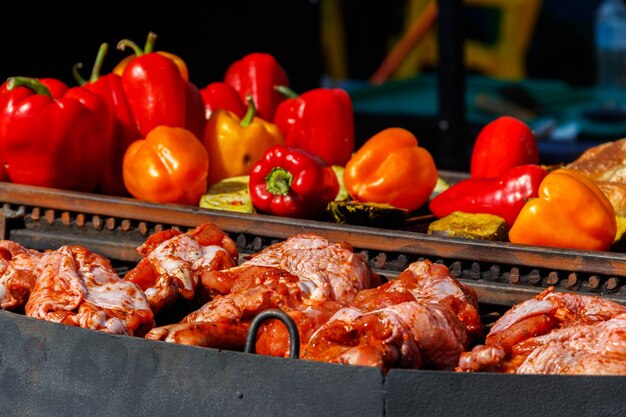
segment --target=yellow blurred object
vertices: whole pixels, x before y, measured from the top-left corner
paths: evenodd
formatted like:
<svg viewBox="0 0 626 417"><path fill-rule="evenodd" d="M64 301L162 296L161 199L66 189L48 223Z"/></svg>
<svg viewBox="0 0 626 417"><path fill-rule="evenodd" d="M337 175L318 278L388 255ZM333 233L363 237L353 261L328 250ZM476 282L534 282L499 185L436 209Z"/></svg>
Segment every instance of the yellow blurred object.
<svg viewBox="0 0 626 417"><path fill-rule="evenodd" d="M465 64L468 69L479 71L490 77L511 80L520 80L526 78L525 60L526 54L543 0L464 0L465 6L497 10L500 14L497 30L498 35L495 43L489 44L470 39L465 40ZM436 21L431 27L430 22L436 0L408 0L406 6L405 32L390 48L390 55L399 53L398 48L406 50L407 44L413 43L410 51L402 52L403 58L393 72L393 78L404 78L417 74L426 66L436 66L438 61ZM322 46L327 66L327 72L332 78L343 79L348 78L345 48L345 38L341 22L341 0L322 0ZM429 28L426 34L418 33L424 28Z"/></svg>

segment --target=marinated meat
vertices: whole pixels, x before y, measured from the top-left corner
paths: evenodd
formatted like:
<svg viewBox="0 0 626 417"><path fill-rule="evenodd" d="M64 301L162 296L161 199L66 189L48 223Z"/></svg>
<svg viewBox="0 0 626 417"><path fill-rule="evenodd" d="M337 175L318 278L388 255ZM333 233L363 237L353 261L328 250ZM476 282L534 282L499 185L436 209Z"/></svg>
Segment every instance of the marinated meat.
<svg viewBox="0 0 626 417"><path fill-rule="evenodd" d="M216 296L212 300L183 319L181 323L155 328L147 334L147 338L171 342L214 347L243 347L250 320L261 311L272 308L282 309L292 316L298 325L302 345L306 344L311 334L337 310L351 302L359 291L380 284L380 278L349 245L333 243L320 236L312 234L301 234L268 247L240 265L226 270L206 273L202 278L203 285ZM282 325L270 322L258 333L257 353L284 356L288 351L288 334ZM227 332L230 336L226 339L221 336Z"/></svg>
<svg viewBox="0 0 626 417"><path fill-rule="evenodd" d="M229 268L237 265L238 251L235 243L221 230L216 226L210 223L205 223L186 233L173 229L157 233L149 237L137 250L143 258L136 266L126 274L125 280L133 282L140 286L145 293L152 309L155 314L182 298L192 301L197 300L200 306L203 295L197 291L202 275L210 271Z"/></svg>
<svg viewBox="0 0 626 417"><path fill-rule="evenodd" d="M11 310L17 310L23 308L28 300L31 291L35 284L35 278L33 273L42 255L42 253L32 249L27 249L18 243L7 240L0 240L0 309Z"/></svg>
<svg viewBox="0 0 626 417"><path fill-rule="evenodd" d="M626 216L626 138L608 142L593 147L586 150L574 161L566 165L567 168L579 171L595 182L601 190L608 198L615 210L616 214Z"/></svg>
<svg viewBox="0 0 626 417"><path fill-rule="evenodd" d="M45 252L34 271L36 282L25 307L26 315L49 321L117 334L142 336L154 326L154 317L144 293L136 284L121 279L116 273L107 259L79 246L63 246L56 250Z"/></svg>
<svg viewBox="0 0 626 417"><path fill-rule="evenodd" d="M496 322L487 336L484 345L479 345L461 355L457 370L469 372L480 371L518 373L597 374L626 374L626 307L601 297L557 292L551 287L534 298L516 305L508 311Z"/></svg>
<svg viewBox="0 0 626 417"><path fill-rule="evenodd" d="M590 148L586 150L574 161L567 165L567 168L574 169L584 173L590 178L597 181L610 182L626 183L626 138L618 140L607 142Z"/></svg>
<svg viewBox="0 0 626 417"><path fill-rule="evenodd" d="M361 291L349 306L341 309L325 324L314 333L302 355L303 359L308 359L328 362L380 367L385 372L392 367L442 369L454 369L460 355L474 340L482 335L483 328L479 317L476 293L450 276L447 267L427 261L413 263L395 279L377 288Z"/></svg>

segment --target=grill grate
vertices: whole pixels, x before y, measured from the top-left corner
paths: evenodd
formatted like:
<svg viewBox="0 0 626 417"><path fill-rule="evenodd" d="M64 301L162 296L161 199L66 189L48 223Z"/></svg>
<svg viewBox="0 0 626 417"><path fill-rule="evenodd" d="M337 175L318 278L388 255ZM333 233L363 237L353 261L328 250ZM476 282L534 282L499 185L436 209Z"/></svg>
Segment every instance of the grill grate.
<svg viewBox="0 0 626 417"><path fill-rule="evenodd" d="M471 286L478 292L480 303L509 306L533 296L551 285L561 291L569 291L602 296L626 305L626 277L590 267L584 270L544 267L538 267L514 251L499 250L491 254L485 251L484 243L444 238L445 244L424 234L399 231L385 231L389 240L402 239L408 234L411 245L404 245L395 250L383 246L384 241L372 234L372 228L332 225L341 231L328 238L338 240L368 242L368 247L355 246L355 250L368 262L371 268L387 279L393 279L412 262L428 258L449 268L452 275ZM34 205L3 203L2 212L5 237L38 250L54 249L65 244L80 244L111 259L123 274L139 259L136 249L149 235L172 227L185 231L205 219L198 218L196 223L188 224L179 221L175 212L166 217L170 222L148 221L111 215L104 208L91 212L65 210L62 204ZM222 226L236 243L241 254L240 261L287 236L310 230L295 223L289 224L284 237L273 236L272 224L265 225L268 216L257 216L252 232L232 231ZM626 271L623 255L606 253L617 258L610 260L622 271ZM461 253L463 257L437 256L444 252ZM211 220L220 227L221 212L217 212ZM489 242L487 248L498 248L498 243ZM476 260L472 256L472 249L476 249ZM594 260L593 254L582 259ZM319 229L320 222L311 222ZM563 262L553 263L561 267ZM314 232L321 232L313 227Z"/></svg>

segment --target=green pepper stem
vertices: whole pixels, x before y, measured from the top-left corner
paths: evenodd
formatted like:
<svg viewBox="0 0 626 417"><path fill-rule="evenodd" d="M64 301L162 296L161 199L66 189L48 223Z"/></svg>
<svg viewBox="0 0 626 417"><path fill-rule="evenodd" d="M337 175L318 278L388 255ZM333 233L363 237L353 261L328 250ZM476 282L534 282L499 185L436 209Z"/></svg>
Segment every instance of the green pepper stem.
<svg viewBox="0 0 626 417"><path fill-rule="evenodd" d="M144 48L144 54L146 54L150 53L154 51L154 45L156 41L157 37L156 33L150 31L147 37L146 42Z"/></svg>
<svg viewBox="0 0 626 417"><path fill-rule="evenodd" d="M132 48L134 52L137 57L144 55L144 51L140 49L138 45L132 41L128 39L123 39L119 41L117 45L117 49L122 51L126 49L126 47L128 47Z"/></svg>
<svg viewBox="0 0 626 417"><path fill-rule="evenodd" d="M94 82L98 80L104 59L108 51L108 43L102 43L98 51L91 74L90 78L90 82Z"/></svg>
<svg viewBox="0 0 626 417"><path fill-rule="evenodd" d="M42 83L38 80L30 77L17 76L15 77L11 77L7 79L7 89L10 91L18 87L22 86L26 87L30 89L37 94L41 94L46 96L52 99L53 98L48 88Z"/></svg>
<svg viewBox="0 0 626 417"><path fill-rule="evenodd" d="M298 94L293 90L286 86L279 85L275 85L277 86L274 86L274 89L288 98L297 98Z"/></svg>
<svg viewBox="0 0 626 417"><path fill-rule="evenodd" d="M81 62L75 63L72 68L72 73L74 78L79 86L84 86L82 85L86 84L86 80L80 75L79 71L83 66L84 65Z"/></svg>
<svg viewBox="0 0 626 417"><path fill-rule="evenodd" d="M271 193L275 195L286 195L290 190L291 185L293 180L293 176L290 172L285 169L281 167L274 167L270 172L265 178L266 186L266 190Z"/></svg>
<svg viewBox="0 0 626 417"><path fill-rule="evenodd" d="M247 95L246 100L248 104L248 108L246 113L243 118L240 122L240 126L244 128L248 127L252 122L256 114L256 107L254 101L251 96L252 95Z"/></svg>

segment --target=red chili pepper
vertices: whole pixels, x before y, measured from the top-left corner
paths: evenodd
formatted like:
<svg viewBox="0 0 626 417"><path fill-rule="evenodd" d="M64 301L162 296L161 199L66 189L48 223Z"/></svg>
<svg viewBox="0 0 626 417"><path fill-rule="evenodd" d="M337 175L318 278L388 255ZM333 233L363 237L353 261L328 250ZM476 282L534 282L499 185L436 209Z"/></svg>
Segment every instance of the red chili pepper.
<svg viewBox="0 0 626 417"><path fill-rule="evenodd" d="M322 159L303 150L282 145L276 145L266 151L262 159L254 165L250 174L249 185L250 196L253 204L259 211L281 216L297 218L314 218L320 216L330 201L334 200L339 190L339 183L333 170Z"/></svg>
<svg viewBox="0 0 626 417"><path fill-rule="evenodd" d="M104 194L122 196L129 195L123 181L122 170L122 162L124 154L129 145L138 139L140 135L125 94L120 76L113 73L105 75L99 75L104 58L108 50L108 44L104 43L100 47L90 77L88 81L83 80L78 71L82 64L77 64L74 69L74 76L78 83L85 88L100 95L104 100L112 117L112 138L108 156L104 154L100 157L105 160L101 183L97 190Z"/></svg>
<svg viewBox="0 0 626 417"><path fill-rule="evenodd" d="M252 97L257 110L257 116L267 121L273 121L274 116L277 106L287 97L275 90L274 86L284 86L289 87L289 81L285 71L273 55L266 53L250 53L238 61L233 62L228 68L225 74L224 82L231 85L239 94L242 103L246 103L248 94Z"/></svg>
<svg viewBox="0 0 626 417"><path fill-rule="evenodd" d="M299 95L282 85L276 88L288 98L279 104L274 117L274 123L279 126L285 138L285 145L303 149L320 156L330 165L345 166L355 150L354 145L355 138L354 117L351 98L345 90L337 88L317 88Z"/></svg>
<svg viewBox="0 0 626 417"><path fill-rule="evenodd" d="M207 121L216 110L225 110L233 112L241 119L245 116L247 109L235 89L230 85L223 82L212 82L204 88L200 90L205 106L205 114Z"/></svg>
<svg viewBox="0 0 626 417"><path fill-rule="evenodd" d="M204 104L201 98L198 100L199 93L197 88L184 79L178 67L173 60L157 52L152 52L155 36L149 38L143 51L136 44L126 39L119 42L118 49L124 49L127 45L135 51L136 58L130 61L125 67L122 74L122 84L141 137L145 137L153 128L160 125L186 128L201 139L204 127L203 122L201 127L197 125L199 120L205 120L204 111Z"/></svg>
<svg viewBox="0 0 626 417"><path fill-rule="evenodd" d="M509 116L502 116L489 123L481 130L474 144L471 158L470 171L472 177L483 178L496 178L504 174L511 168L518 165L539 164L539 155L536 140L533 132L522 120Z"/></svg>
<svg viewBox="0 0 626 417"><path fill-rule="evenodd" d="M63 92L63 96L52 96L51 89L58 93L68 88L57 80L43 79L39 80L25 77L14 77L7 80L0 101L0 154L11 181L15 183L92 192L99 182L103 164L102 147L107 139L103 137L103 130L106 123L103 119L105 106L100 96L81 87Z"/></svg>
<svg viewBox="0 0 626 417"><path fill-rule="evenodd" d="M505 174L499 178L492 179L484 178L469 178L454 184L431 200L429 204L430 211L439 218L446 216L455 211L460 211L468 213L487 213L503 217L509 227L513 225L527 199L537 197L540 183L547 174L546 170L537 165L530 164L513 167Z"/></svg>

